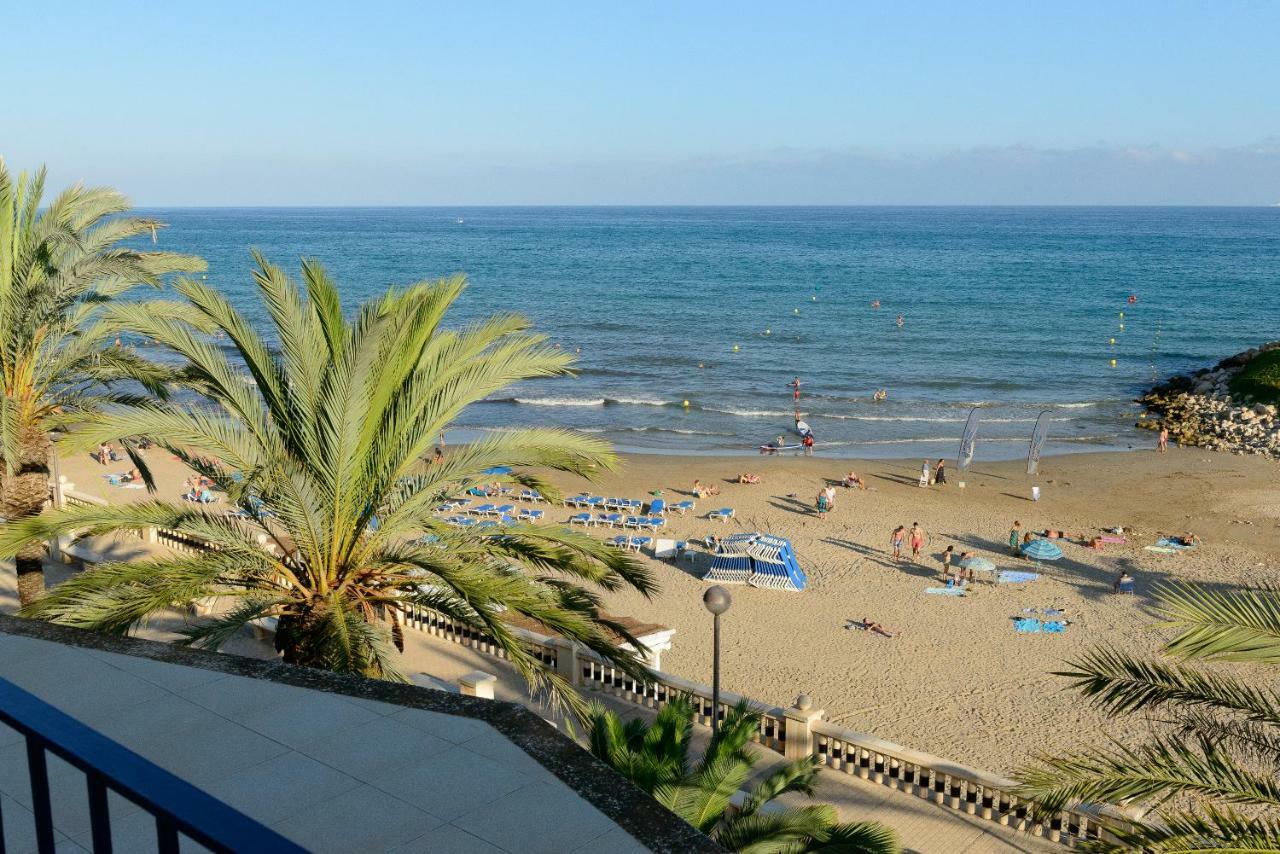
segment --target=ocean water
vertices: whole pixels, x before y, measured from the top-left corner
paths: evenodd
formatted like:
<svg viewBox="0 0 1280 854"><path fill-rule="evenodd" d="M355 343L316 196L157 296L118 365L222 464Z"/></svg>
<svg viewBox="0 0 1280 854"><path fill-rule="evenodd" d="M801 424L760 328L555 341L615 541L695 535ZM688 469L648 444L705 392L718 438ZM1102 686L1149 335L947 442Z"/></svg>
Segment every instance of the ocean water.
<svg viewBox="0 0 1280 854"><path fill-rule="evenodd" d="M799 408L816 435L818 454L849 457L953 457L970 408L980 407L978 460L1023 455L1038 414L1050 412L1048 453L1150 446L1150 435L1133 429L1138 410L1132 399L1154 378L1201 366L1280 334L1280 209L1166 208L767 208L505 208L175 209L146 211L171 224L161 235L161 247L200 254L209 261L208 279L255 316L249 247L294 270L301 255L326 263L351 306L391 285L464 271L471 283L449 320L456 324L501 311L518 310L559 345L580 352L576 377L526 383L466 411L455 437L519 425L554 423L595 433L630 451L749 453L781 434L794 438L791 379L803 381ZM889 394L883 403L871 399L879 387Z"/></svg>

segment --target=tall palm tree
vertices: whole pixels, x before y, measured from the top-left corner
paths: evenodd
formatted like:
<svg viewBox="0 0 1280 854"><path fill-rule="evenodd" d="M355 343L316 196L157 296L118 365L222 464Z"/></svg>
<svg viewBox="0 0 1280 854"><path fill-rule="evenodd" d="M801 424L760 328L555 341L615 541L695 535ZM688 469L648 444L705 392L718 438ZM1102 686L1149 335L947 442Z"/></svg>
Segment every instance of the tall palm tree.
<svg viewBox="0 0 1280 854"><path fill-rule="evenodd" d="M188 643L216 649L252 620L277 618L276 644L287 662L384 678L399 678L390 648L403 646L396 609L408 603L436 610L491 636L535 689L582 709L566 681L525 650L503 613L524 615L640 677L644 671L622 644L644 649L625 629L600 614L597 591L630 586L648 595L656 589L647 569L596 539L554 526L519 525L481 532L450 527L435 512L442 501L473 483L496 479L485 470L515 465L508 480L555 494L528 466L592 476L616 462L607 444L558 429L528 429L493 435L455 449L445 462L424 461L440 433L469 405L518 380L564 374L572 358L528 331L525 320L506 314L454 331L440 324L465 285L461 277L391 290L344 319L335 282L315 262L302 262L303 288L256 253L255 279L275 346L217 291L189 279L174 284L190 311L154 303L114 305L114 317L183 358L182 382L213 407L136 405L80 426L66 438L67 447L91 447L113 436L147 436L226 490L235 518L220 506L158 501L52 512L0 532L0 553L55 532L77 531L85 535L158 526L207 540L214 551L102 565L71 579L26 610L27 615L82 627L124 632L171 605L220 597L231 606L188 627ZM224 337L236 361L208 339L209 330Z"/></svg>
<svg viewBox="0 0 1280 854"><path fill-rule="evenodd" d="M750 789L739 805L733 800L751 775L757 757L747 746L760 726L760 715L749 710L744 701L729 711L698 763L691 766L690 753L694 709L687 699L677 697L660 709L652 725L636 718L624 723L614 712L594 703L589 718L589 743L591 751L669 809L731 851L752 854L801 854L805 852L841 852L845 854L891 854L901 849L893 830L872 822L841 823L831 805L818 804L797 808L779 808L771 802L787 792L800 792L812 796L820 765L814 756L782 766Z"/></svg>
<svg viewBox="0 0 1280 854"><path fill-rule="evenodd" d="M1280 664L1280 592L1273 589L1220 590L1187 584L1169 584L1156 588L1164 624L1179 631L1163 649L1170 660L1145 660L1108 648L1092 650L1061 674L1102 709L1115 714L1148 714L1155 725L1144 743L1091 748L1063 757L1044 757L1018 774L1024 796L1037 800L1047 815L1077 803L1128 803L1154 813L1117 833L1117 838L1090 844L1089 851L1137 850L1157 852L1214 851L1229 852L1280 851L1280 694L1247 671L1227 672L1186 662Z"/></svg>
<svg viewBox="0 0 1280 854"><path fill-rule="evenodd" d="M159 393L157 371L125 349L107 346L120 330L103 315L110 300L139 285L158 285L164 273L204 269L200 259L164 252L145 252L120 245L131 238L154 233L165 224L152 219L124 216L130 207L124 196L111 189L74 185L45 204L45 170L13 177L0 157L0 381L4 382L0 410L0 511L7 520L25 519L39 513L47 499L51 453L50 432L78 417L92 416L113 398L105 388L119 379L139 380ZM15 554L19 600L28 605L44 592L42 543L31 541Z"/></svg>

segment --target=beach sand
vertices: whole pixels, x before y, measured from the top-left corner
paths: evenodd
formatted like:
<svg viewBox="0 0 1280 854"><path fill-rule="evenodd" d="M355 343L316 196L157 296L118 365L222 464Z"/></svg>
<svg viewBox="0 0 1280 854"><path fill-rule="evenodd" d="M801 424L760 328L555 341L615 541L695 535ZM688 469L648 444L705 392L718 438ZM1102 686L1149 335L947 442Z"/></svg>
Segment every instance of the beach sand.
<svg viewBox="0 0 1280 854"><path fill-rule="evenodd" d="M598 494L644 498L656 488L670 501L685 498L694 478L721 486L721 496L699 501L695 514L670 517L670 537L691 538L758 530L790 538L809 579L809 589L796 593L732 586L733 607L723 619L723 687L771 704L788 705L804 692L838 724L994 772L1009 772L1037 752L1054 753L1102 741L1103 733L1124 738L1146 727L1140 717L1110 718L1093 709L1051 673L1095 644L1154 655L1167 633L1153 627L1150 591L1159 581L1179 579L1228 586L1268 583L1280 569L1280 463L1176 447L1165 455L1142 452L1056 456L1042 459L1040 475L1026 477L1023 462L975 463L966 474L949 468L947 486L918 487L919 461L858 461L795 457L631 456L589 488ZM605 595L608 610L677 628L673 649L663 655L663 670L701 682L710 682L710 618L701 604L706 557L693 564L650 561L662 590L651 600L629 591ZM938 585L939 553L949 544L985 555L1001 568L1040 572L1037 582L994 586L978 582L963 599L927 594L924 588ZM1053 528L1094 533L1118 525L1130 529L1126 545L1109 545L1101 552L1063 543L1064 558L1038 568L1007 552L1008 531L1016 518L1026 531ZM81 491L121 501L145 498L146 492L109 487L101 474L128 469L128 463L102 468L86 456L62 462L62 472ZM890 529L918 521L929 534L921 563L893 563L888 550ZM1064 634L1016 635L1011 620L1029 608L1060 608L1071 623ZM827 479L838 480L851 468L864 477L869 491L839 489L835 508L824 521L812 514L814 498ZM176 499L183 474L169 454L153 450L148 457L161 483L161 497ZM1204 539L1202 547L1172 556L1145 551L1162 534L1190 531ZM902 632L893 640L843 626L865 616ZM1122 569L1137 580L1136 596L1112 596L1112 582ZM707 510L735 507L737 517L723 523L705 519ZM552 476L568 495L588 485L578 479ZM729 483L741 471L761 474L759 486ZM573 511L557 508L549 516L562 523ZM1041 501L1030 501L1031 485L1041 486Z"/></svg>

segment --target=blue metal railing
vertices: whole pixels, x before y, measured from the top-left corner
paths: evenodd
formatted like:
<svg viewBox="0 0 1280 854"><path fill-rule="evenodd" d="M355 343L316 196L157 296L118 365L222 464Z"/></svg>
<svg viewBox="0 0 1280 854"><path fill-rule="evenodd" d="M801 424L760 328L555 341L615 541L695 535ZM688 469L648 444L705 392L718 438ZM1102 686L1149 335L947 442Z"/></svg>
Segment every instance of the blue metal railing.
<svg viewBox="0 0 1280 854"><path fill-rule="evenodd" d="M179 854L179 833L216 852L270 851L274 854L302 854L305 849L38 698L6 680L0 678L0 721L25 736L37 843L40 854L52 854L56 848L46 754L54 754L86 774L94 854L109 854L113 850L107 792L111 790L135 803L155 818L159 854ZM0 854L4 854L4 837L0 831Z"/></svg>

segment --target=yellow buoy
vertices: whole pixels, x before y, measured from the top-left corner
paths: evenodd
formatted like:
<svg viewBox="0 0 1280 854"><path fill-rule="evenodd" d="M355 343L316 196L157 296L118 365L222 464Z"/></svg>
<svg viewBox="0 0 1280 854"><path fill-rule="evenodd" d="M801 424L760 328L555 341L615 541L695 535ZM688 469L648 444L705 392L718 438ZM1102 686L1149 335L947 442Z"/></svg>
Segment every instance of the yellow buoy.
<svg viewBox="0 0 1280 854"><path fill-rule="evenodd" d="M794 309L793 310L793 314L797 315L799 314L799 310L800 309L796 308Z"/></svg>
<svg viewBox="0 0 1280 854"><path fill-rule="evenodd" d="M764 334L767 335L765 336L771 335L771 329L766 329Z"/></svg>
<svg viewBox="0 0 1280 854"><path fill-rule="evenodd" d="M1124 324L1120 324L1119 327L1119 331L1124 331Z"/></svg>
<svg viewBox="0 0 1280 854"><path fill-rule="evenodd" d="M811 297L811 301L816 302L817 300L817 299L816 295Z"/></svg>
<svg viewBox="0 0 1280 854"><path fill-rule="evenodd" d="M1110 338L1109 343L1112 345L1116 344L1115 343L1115 338Z"/></svg>
<svg viewBox="0 0 1280 854"><path fill-rule="evenodd" d="M1124 318L1124 312L1122 311L1120 312L1119 313L1119 318L1122 319Z"/></svg>
<svg viewBox="0 0 1280 854"><path fill-rule="evenodd" d="M733 349L733 352L739 352L740 348L739 345L735 344L732 349Z"/></svg>
<svg viewBox="0 0 1280 854"><path fill-rule="evenodd" d="M1110 366L1114 368L1117 364L1117 360L1113 359L1111 360L1110 361Z"/></svg>
<svg viewBox="0 0 1280 854"><path fill-rule="evenodd" d="M682 405L685 408L689 408L690 404L689 400L685 399L687 400L683 400Z"/></svg>

